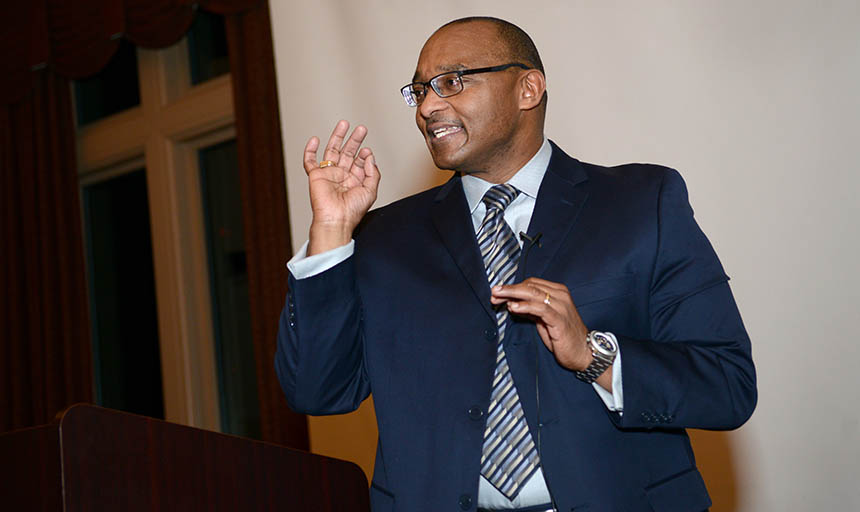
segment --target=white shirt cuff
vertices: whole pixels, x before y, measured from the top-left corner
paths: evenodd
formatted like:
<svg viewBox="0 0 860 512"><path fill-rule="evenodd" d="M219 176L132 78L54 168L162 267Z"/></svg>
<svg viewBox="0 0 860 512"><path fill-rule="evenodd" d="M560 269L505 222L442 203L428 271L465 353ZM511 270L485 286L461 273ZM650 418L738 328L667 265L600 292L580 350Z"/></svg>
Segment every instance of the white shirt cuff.
<svg viewBox="0 0 860 512"><path fill-rule="evenodd" d="M621 358L620 346L612 365L612 392L610 392L595 382L591 383L606 406L610 411L623 413L623 396L622 381Z"/></svg>
<svg viewBox="0 0 860 512"><path fill-rule="evenodd" d="M306 241L296 254L291 258L287 264L288 269L295 279L299 280L314 276L332 268L352 256L354 252L355 241L353 239L347 244L328 251L310 256L307 256L307 250L309 241Z"/></svg>

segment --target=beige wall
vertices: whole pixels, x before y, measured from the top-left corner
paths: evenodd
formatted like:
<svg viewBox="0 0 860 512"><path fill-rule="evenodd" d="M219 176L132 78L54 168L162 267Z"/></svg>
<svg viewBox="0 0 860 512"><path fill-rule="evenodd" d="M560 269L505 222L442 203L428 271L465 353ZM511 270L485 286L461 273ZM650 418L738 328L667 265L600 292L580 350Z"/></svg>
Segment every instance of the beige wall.
<svg viewBox="0 0 860 512"><path fill-rule="evenodd" d="M839 1L547 1L517 2L508 0L415 2L345 1L294 2L271 0L293 237L297 247L305 238L311 217L300 153L309 135L326 137L339 117L366 124L383 176L378 206L448 178L433 167L398 89L411 78L420 46L433 29L451 18L486 13L515 21L533 36L545 61L551 98L546 134L579 159L606 164L634 161L658 162L678 168L687 179L696 216L721 255L752 339L760 390L759 408L748 424L733 433L693 432L697 453L717 510L860 510L855 476L860 473L860 411L856 319L860 302L858 262L860 206L857 149L860 133L860 1ZM370 468L374 441L372 412L366 406L358 415L311 420L312 450L355 460Z"/></svg>

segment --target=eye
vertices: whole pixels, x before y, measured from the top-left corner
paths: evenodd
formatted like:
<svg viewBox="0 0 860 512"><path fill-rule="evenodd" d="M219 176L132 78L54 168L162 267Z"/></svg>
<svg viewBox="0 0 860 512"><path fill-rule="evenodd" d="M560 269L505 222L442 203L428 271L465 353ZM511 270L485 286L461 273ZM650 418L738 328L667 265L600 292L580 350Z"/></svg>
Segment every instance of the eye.
<svg viewBox="0 0 860 512"><path fill-rule="evenodd" d="M442 94L444 96L455 94L461 90L461 85L460 78L455 72L437 77L434 81L434 85Z"/></svg>
<svg viewBox="0 0 860 512"><path fill-rule="evenodd" d="M451 90L459 88L460 82L460 78L456 75L450 75L444 77L444 88Z"/></svg>

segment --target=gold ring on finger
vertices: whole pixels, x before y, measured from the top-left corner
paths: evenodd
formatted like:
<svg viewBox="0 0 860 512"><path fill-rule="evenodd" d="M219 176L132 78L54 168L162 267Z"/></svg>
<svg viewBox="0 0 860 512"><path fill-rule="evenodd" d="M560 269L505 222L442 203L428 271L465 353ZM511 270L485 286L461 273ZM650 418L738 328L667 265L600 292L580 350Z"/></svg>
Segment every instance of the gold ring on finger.
<svg viewBox="0 0 860 512"><path fill-rule="evenodd" d="M332 166L335 166L336 164L334 161L330 160L325 160L319 163L319 168L324 168Z"/></svg>
<svg viewBox="0 0 860 512"><path fill-rule="evenodd" d="M547 292L543 301L543 303L549 306L550 304L551 306L550 294Z"/></svg>

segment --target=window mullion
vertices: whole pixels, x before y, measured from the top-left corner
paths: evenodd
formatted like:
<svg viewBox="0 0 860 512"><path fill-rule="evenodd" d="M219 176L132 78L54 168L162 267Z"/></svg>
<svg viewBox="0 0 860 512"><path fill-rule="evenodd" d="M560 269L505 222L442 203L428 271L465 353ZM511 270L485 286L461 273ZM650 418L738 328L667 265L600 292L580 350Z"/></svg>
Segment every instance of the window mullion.
<svg viewBox="0 0 860 512"><path fill-rule="evenodd" d="M166 419L194 426L215 430L220 427L217 394L218 388L214 362L211 312L203 235L199 185L193 161L184 145L162 130L165 113L177 110L169 103L163 77L165 72L163 59L158 59L158 52L141 50L139 54L142 108L152 128L146 146L147 178L148 182L157 290ZM185 113L193 121L193 113Z"/></svg>

